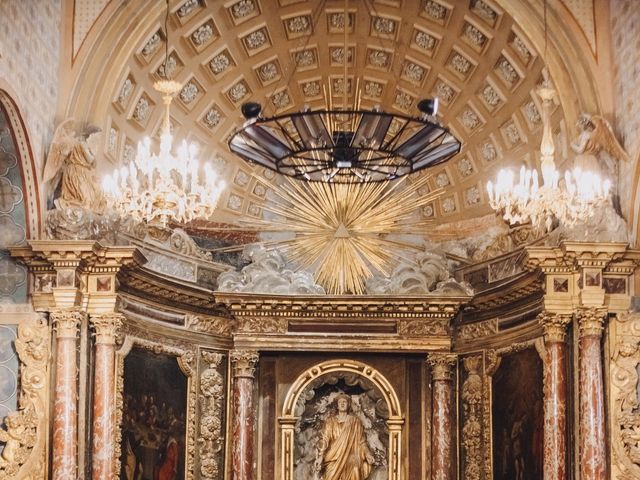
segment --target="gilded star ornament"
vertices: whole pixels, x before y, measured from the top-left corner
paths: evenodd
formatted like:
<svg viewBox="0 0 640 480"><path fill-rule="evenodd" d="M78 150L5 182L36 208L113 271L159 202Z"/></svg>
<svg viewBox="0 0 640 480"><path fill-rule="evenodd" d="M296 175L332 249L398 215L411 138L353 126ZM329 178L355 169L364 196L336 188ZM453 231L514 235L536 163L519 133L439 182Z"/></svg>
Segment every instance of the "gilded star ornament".
<svg viewBox="0 0 640 480"><path fill-rule="evenodd" d="M281 184L268 184L273 192L270 203L264 207L268 213L263 219L243 221L243 225L249 226L257 231L274 233L291 232L292 236L265 241L265 246L270 249L278 249L290 261L299 267L313 272L316 280L329 294L364 294L366 280L378 273L387 277L400 260L410 264L414 263L407 254L407 249L419 250L424 247L397 238L403 235L422 235L427 233L434 221L422 219L419 212L442 193L442 189L430 190L428 186L429 175L423 175L418 178L404 177L393 182L361 184L330 184L318 182L307 183L285 178Z"/></svg>

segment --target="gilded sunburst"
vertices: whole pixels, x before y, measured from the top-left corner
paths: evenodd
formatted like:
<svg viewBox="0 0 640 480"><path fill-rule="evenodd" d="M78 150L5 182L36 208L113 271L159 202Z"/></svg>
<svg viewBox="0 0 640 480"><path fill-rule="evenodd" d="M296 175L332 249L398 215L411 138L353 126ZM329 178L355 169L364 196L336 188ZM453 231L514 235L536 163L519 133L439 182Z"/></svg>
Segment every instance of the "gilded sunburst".
<svg viewBox="0 0 640 480"><path fill-rule="evenodd" d="M264 209L272 214L261 220L242 222L263 232L291 232L293 237L264 242L270 248L277 248L291 261L303 268L314 272L316 280L331 294L364 294L366 280L377 273L387 276L400 258L405 260L402 252L415 246L389 237L393 234L423 234L433 222L421 218L417 212L440 195L440 191L428 191L428 176L424 175L412 182L405 177L390 183L349 184L303 183L285 178L281 185L269 184L274 194L272 200Z"/></svg>

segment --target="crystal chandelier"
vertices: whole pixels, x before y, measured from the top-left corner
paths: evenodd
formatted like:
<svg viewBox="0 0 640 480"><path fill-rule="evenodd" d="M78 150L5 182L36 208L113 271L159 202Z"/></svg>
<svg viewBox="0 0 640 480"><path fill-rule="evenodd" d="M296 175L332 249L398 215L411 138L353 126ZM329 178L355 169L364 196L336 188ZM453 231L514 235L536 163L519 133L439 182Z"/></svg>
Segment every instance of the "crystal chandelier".
<svg viewBox="0 0 640 480"><path fill-rule="evenodd" d="M178 82L164 80L155 83L154 88L163 94L163 102L165 106L165 115L160 140L160 148L157 154L151 153L151 142L148 136L138 144L137 154L134 160L104 178L103 187L109 203L120 214L151 225L166 227L170 221L181 223L188 222L196 218L207 218L212 215L225 184L217 175L209 161L201 165L197 158L198 147L183 140L174 156L169 114L172 98L182 88Z"/></svg>
<svg viewBox="0 0 640 480"><path fill-rule="evenodd" d="M198 149L196 144L188 144L184 139L174 155L170 119L170 107L172 100L182 87L179 83L166 78L155 83L154 88L161 93L165 108L164 119L160 139L160 148L157 154L151 153L151 141L148 136L138 144L137 154L134 160L118 169L103 179L103 188L109 206L125 217L129 217L155 227L166 228L169 222L185 223L197 218L207 218L212 215L225 184L217 175L209 161L201 165L197 158ZM167 36L165 44L165 61L164 65L168 65L168 45L169 41ZM169 4L168 0L165 21L165 31L168 35L168 26Z"/></svg>
<svg viewBox="0 0 640 480"><path fill-rule="evenodd" d="M538 171L521 166L519 180L515 182L514 172L504 169L499 172L495 182L489 181L487 185L490 206L499 213L511 224L522 224L530 221L536 227L549 231L559 222L569 227L592 216L595 208L608 201L611 182L607 179L602 179L597 173L583 170L578 167L561 175L557 169L554 160L555 149L550 122L550 116L555 92L546 79L544 85L536 91L542 101L543 135L540 150L541 158L542 183L540 185Z"/></svg>
<svg viewBox="0 0 640 480"><path fill-rule="evenodd" d="M599 206L609 201L609 193L612 183L607 179L602 179L596 172L584 171L578 167L561 175L554 162L555 148L550 119L553 102L556 92L550 85L548 72L545 67L543 71L544 81L536 91L542 102L542 111L543 133L540 149L541 161L542 184L539 183L539 176L536 170L521 166L519 180L516 184L514 173L510 170L501 169L495 182L489 181L487 187L490 206L512 225L530 222L537 228L550 232L558 222L570 227L589 218ZM547 22L547 0L544 4L544 57L546 60L548 39Z"/></svg>

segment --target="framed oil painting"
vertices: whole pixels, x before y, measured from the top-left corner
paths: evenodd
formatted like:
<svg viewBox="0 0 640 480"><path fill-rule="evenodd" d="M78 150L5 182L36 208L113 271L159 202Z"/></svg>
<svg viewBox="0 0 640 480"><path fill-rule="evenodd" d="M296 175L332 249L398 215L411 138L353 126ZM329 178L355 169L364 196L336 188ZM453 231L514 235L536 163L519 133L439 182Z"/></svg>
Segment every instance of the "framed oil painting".
<svg viewBox="0 0 640 480"><path fill-rule="evenodd" d="M134 347L124 359L124 376L120 480L185 480L185 442L187 414L187 400L188 378L179 367L177 357L165 354L158 354L146 349Z"/></svg>
<svg viewBox="0 0 640 480"><path fill-rule="evenodd" d="M542 361L534 348L529 348L520 352L504 356L501 361L499 367L493 376L492 387L494 394L492 401L493 425L493 442L494 480L538 480L542 478L543 454L543 368Z"/></svg>

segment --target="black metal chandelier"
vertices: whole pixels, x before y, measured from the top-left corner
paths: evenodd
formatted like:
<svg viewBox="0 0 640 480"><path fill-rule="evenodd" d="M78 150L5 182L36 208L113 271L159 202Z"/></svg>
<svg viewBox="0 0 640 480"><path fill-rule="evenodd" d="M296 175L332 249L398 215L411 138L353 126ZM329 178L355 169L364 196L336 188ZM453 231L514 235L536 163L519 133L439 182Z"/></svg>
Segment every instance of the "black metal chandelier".
<svg viewBox="0 0 640 480"><path fill-rule="evenodd" d="M268 118L260 118L261 106L256 102L242 104L242 112L247 120L231 137L228 143L230 150L246 161L261 165L276 172L302 180L333 183L360 183L389 181L447 161L459 152L461 147L460 141L435 119L438 103L437 98L422 100L418 105L421 114L418 118L389 113L374 109L370 111L358 109L346 110L307 110Z"/></svg>

